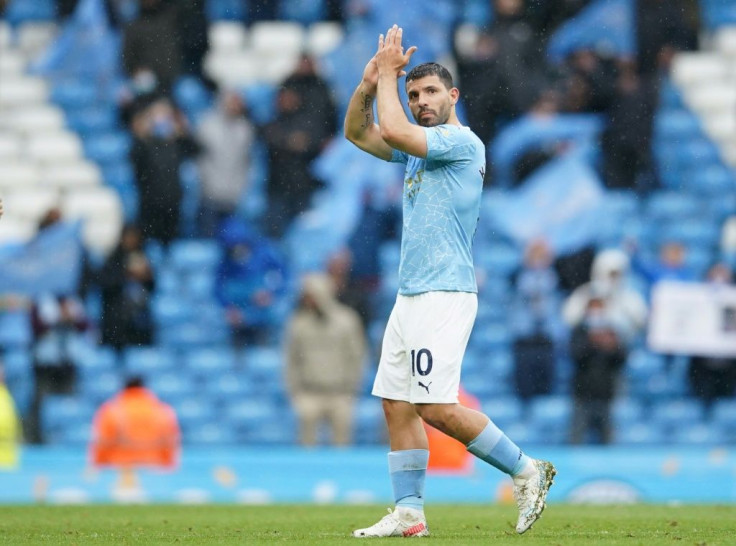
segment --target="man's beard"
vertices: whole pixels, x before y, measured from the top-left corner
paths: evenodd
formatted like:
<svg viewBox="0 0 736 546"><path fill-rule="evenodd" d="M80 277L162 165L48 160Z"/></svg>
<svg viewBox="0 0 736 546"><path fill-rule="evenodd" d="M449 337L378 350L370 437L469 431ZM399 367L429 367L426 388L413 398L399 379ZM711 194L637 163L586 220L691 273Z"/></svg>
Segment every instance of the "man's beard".
<svg viewBox="0 0 736 546"><path fill-rule="evenodd" d="M449 113L442 112L438 113L433 110L426 109L421 111L415 116L415 120L420 126L427 127L434 127L434 126L446 124L449 118ZM424 120L422 118L422 114L427 113L433 114L431 115L433 116Z"/></svg>

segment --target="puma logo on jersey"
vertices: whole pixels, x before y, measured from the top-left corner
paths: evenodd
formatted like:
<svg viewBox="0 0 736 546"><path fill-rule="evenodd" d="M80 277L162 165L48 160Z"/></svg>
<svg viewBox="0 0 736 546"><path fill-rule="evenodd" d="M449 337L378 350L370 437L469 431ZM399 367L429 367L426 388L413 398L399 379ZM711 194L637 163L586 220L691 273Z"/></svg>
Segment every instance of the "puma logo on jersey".
<svg viewBox="0 0 736 546"><path fill-rule="evenodd" d="M423 388L427 391L427 394L429 394L429 387L431 386L432 382L431 383L430 381L428 385L423 384L420 380L418 383L418 385Z"/></svg>

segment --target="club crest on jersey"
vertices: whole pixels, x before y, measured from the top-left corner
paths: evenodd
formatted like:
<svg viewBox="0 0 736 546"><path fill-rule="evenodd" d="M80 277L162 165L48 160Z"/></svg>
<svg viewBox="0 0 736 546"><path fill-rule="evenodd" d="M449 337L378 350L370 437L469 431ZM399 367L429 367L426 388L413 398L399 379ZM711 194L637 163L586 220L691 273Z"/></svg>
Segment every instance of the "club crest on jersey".
<svg viewBox="0 0 736 546"><path fill-rule="evenodd" d="M414 176L410 176L406 177L405 182L405 192L407 199L408 199L413 201L416 195L419 191L421 186L424 170L418 170Z"/></svg>

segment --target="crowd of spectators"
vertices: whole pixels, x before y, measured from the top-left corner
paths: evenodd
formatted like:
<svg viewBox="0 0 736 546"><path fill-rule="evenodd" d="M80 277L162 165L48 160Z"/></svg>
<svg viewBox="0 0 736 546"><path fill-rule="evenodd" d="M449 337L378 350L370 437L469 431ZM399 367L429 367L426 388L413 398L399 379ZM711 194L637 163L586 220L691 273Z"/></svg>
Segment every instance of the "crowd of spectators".
<svg viewBox="0 0 736 546"><path fill-rule="evenodd" d="M346 444L351 438L347 425L359 386L369 327L376 317L381 280L380 249L385 242L396 239L400 222L399 199L379 208L367 191L355 229L343 249L333 254L319 276L295 279L282 243L294 221L311 208L315 195L326 185L311 168L314 161L339 135L340 106L317 58L302 53L292 73L276 86L273 118L262 124L252 112L265 105L248 101L242 90L219 85L203 71L203 60L209 47L204 0L141 0L132 10L130 2L107 0L107 11L122 37L121 66L126 80L118 99L120 119L132 136L130 156L138 192L137 218L121 234L120 243L95 271L87 272L78 294L33 301L35 391L26 429L29 441L42 442L39 412L45 393L74 392L74 368L67 344L92 327L80 295L89 288L100 290L99 342L116 350L156 343L151 307L157 285L156 266L147 250L152 242L167 250L182 234L182 165L193 160L197 167L199 187L195 237L218 241L224 255L217 268L214 292L236 348L271 343L286 335L286 383L302 427L301 443L317 443L317 423L324 416L333 424L335 443ZM653 123L661 87L676 51L697 49L698 20L680 0L635 0L636 54L625 58L604 49L583 48L551 61L546 49L556 29L591 3L587 0L489 0L494 15L486 25L452 27L450 48L465 119L489 149L487 187L520 187L531 174L566 151L567 144L543 142L525 149L510 165L495 160L494 143L519 123L553 124L567 116L594 114L605 121L597 142L601 154L595 165L605 188L648 193L661 185L651 151ZM696 280L685 265L688 249L676 241L665 242L656 260L640 255L635 240L625 248L599 252L589 246L572 255L558 255L541 239L525 248L523 265L512 276L513 295L509 312L517 395L523 400L553 392L560 359L568 357L573 367L569 388L575 406L570 440L611 442L610 409L626 359L646 328L648 300L652 286L663 279ZM689 372L693 393L707 401L733 394L736 382L733 359L694 357ZM211 107L195 120L181 110L173 94L177 80L184 75L198 79L214 98ZM255 216L242 213L242 203L256 191L250 177L258 144L265 146L265 210ZM327 1L327 18L348 26L352 17L368 9L363 1ZM278 1L251 1L243 25L278 17ZM279 312L293 286L303 287L287 329L281 324ZM732 283L730 267L719 263L708 272L708 283ZM74 11L76 0L58 0L62 20ZM644 290L630 289L631 274L643 282ZM330 408L320 404L323 392L330 392Z"/></svg>

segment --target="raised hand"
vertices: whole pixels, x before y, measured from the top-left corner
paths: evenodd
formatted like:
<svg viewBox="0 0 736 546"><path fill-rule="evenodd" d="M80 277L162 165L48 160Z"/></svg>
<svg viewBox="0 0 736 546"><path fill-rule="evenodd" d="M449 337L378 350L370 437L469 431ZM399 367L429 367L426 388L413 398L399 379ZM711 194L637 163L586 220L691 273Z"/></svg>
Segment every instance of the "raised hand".
<svg viewBox="0 0 736 546"><path fill-rule="evenodd" d="M402 44L403 33L403 29L394 24L387 32L386 36L380 35L379 42L378 51L375 56L376 61L379 72L391 73L399 77L405 74L403 68L407 66L410 61L411 57L417 48L414 45L405 52Z"/></svg>

